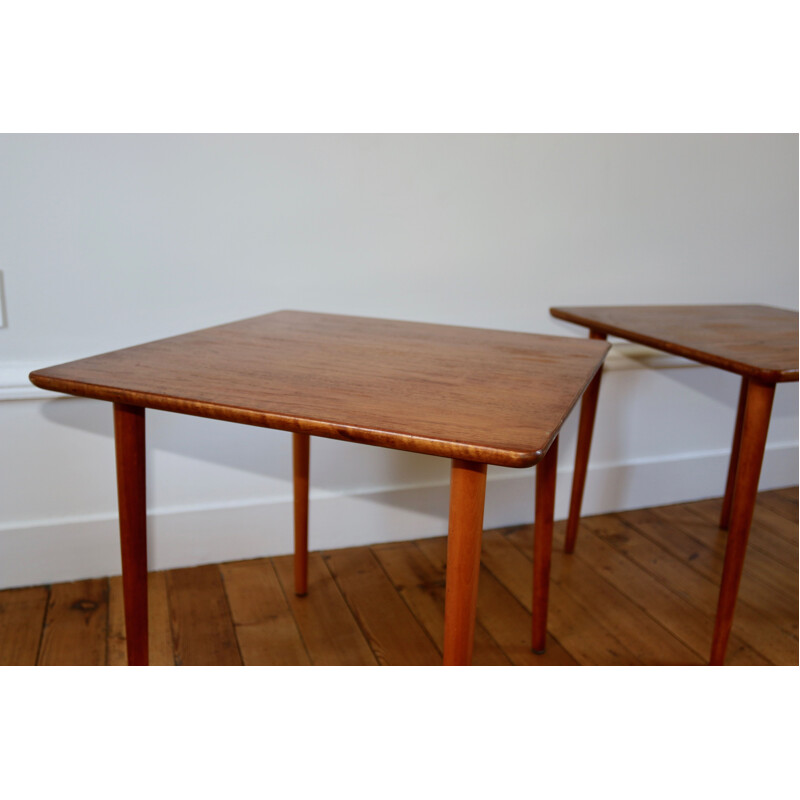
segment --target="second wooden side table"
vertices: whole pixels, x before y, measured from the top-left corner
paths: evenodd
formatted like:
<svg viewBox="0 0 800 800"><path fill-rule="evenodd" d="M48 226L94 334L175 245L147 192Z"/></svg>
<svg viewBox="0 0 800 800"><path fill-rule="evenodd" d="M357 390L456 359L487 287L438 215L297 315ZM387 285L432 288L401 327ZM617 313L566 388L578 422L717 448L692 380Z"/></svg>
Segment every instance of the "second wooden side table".
<svg viewBox="0 0 800 800"><path fill-rule="evenodd" d="M776 383L798 381L798 312L759 305L681 305L677 306L615 306L550 308L554 317L586 327L592 339L605 340L608 334L741 375L742 381L720 526L729 531L711 648L710 664L723 664L734 612L756 497ZM599 370L582 398L575 466L565 548L568 553L575 548L601 376Z"/></svg>

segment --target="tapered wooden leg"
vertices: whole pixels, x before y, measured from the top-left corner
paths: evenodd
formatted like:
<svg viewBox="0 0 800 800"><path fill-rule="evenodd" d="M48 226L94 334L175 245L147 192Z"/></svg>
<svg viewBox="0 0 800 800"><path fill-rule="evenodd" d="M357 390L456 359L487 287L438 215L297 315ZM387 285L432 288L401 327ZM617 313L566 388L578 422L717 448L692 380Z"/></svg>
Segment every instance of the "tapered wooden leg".
<svg viewBox="0 0 800 800"><path fill-rule="evenodd" d="M558 438L556 438L543 459L536 468L535 520L533 566L532 645L533 652L540 654L545 653L550 570L552 547L554 508L557 466Z"/></svg>
<svg viewBox="0 0 800 800"><path fill-rule="evenodd" d="M723 663L732 622L756 498L775 388L774 384L761 384L750 378L747 388L744 414L728 536L712 644L710 663L717 666Z"/></svg>
<svg viewBox="0 0 800 800"><path fill-rule="evenodd" d="M148 644L148 605L147 576L145 439L145 410L141 407L114 403L114 420L123 588L128 664L132 666L148 665L149 659Z"/></svg>
<svg viewBox="0 0 800 800"><path fill-rule="evenodd" d="M293 433L293 474L294 496L294 578L296 595L303 597L307 592L308 552L308 515L310 444L310 438L307 434Z"/></svg>
<svg viewBox="0 0 800 800"><path fill-rule="evenodd" d="M586 476L602 372L602 365L584 392L581 403L579 426L576 449L575 465L572 485L570 505L565 538L565 553L573 553L578 531ZM606 339L606 334L590 331L589 335L591 339Z"/></svg>
<svg viewBox="0 0 800 800"><path fill-rule="evenodd" d="M732 502L741 442L742 429L744 417L748 384L748 378L742 377L737 414L725 492L721 513L719 527L725 530L729 528Z"/></svg>
<svg viewBox="0 0 800 800"><path fill-rule="evenodd" d="M483 522L486 476L487 465L453 459L452 464L445 596L444 665L470 665L472 656Z"/></svg>

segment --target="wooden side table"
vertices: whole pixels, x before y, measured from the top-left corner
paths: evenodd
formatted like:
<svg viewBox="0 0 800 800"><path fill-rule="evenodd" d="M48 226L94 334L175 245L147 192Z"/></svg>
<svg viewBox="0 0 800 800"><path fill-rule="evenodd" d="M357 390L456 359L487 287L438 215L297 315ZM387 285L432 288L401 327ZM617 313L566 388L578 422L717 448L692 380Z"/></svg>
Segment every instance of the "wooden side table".
<svg viewBox="0 0 800 800"><path fill-rule="evenodd" d="M151 408L285 430L293 433L295 520L295 591L305 594L308 521L309 436L319 436L452 458L445 606L444 664L453 665L471 663L487 464L524 468L537 464L533 636L533 649L544 651L558 438L562 423L602 365L608 344L571 338L291 311L282 311L32 372L30 380L41 388L113 402L125 613L129 664L148 664L145 474L145 408Z"/></svg>
<svg viewBox="0 0 800 800"><path fill-rule="evenodd" d="M552 316L589 328L590 339L605 340L609 334L740 375L742 379L729 468L720 523L720 527L729 531L709 663L716 665L723 663L733 617L755 503L776 383L798 380L798 312L757 305L559 307L550 309ZM569 554L575 546L601 376L599 370L582 398L574 475L565 547Z"/></svg>

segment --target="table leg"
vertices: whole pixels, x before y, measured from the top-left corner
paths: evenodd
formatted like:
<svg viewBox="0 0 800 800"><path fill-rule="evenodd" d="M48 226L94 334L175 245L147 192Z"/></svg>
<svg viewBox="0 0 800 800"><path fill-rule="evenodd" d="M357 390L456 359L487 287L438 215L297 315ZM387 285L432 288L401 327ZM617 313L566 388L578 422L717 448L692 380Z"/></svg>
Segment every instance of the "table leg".
<svg viewBox="0 0 800 800"><path fill-rule="evenodd" d="M307 593L308 552L308 507L309 485L310 443L309 435L301 433L293 433L293 475L294 497L294 578L296 595L303 596Z"/></svg>
<svg viewBox="0 0 800 800"><path fill-rule="evenodd" d="M453 459L452 464L446 575L445 604L444 653L443 663L447 666L470 665L472 656L482 534L487 465Z"/></svg>
<svg viewBox="0 0 800 800"><path fill-rule="evenodd" d="M735 426L728 473L724 498L721 513L719 527L724 530L728 529L730 521L731 509L740 449L742 431L746 402L748 383L748 378L744 376L742 378Z"/></svg>
<svg viewBox="0 0 800 800"><path fill-rule="evenodd" d="M565 553L573 553L575 545L580 518L581 508L593 431L602 372L602 365L586 389L582 397L571 495L570 506L566 530L565 547ZM606 334L590 330L589 338L603 340L607 339Z"/></svg>
<svg viewBox="0 0 800 800"><path fill-rule="evenodd" d="M532 650L539 655L545 652L550 571L552 544L558 446L558 438L556 438L545 455L536 468L535 518L533 565L532 643Z"/></svg>
<svg viewBox="0 0 800 800"><path fill-rule="evenodd" d="M711 665L722 665L731 627L756 498L775 388L775 384L762 384L750 378L747 388L737 469L733 494L730 523L713 637L710 661Z"/></svg>
<svg viewBox="0 0 800 800"><path fill-rule="evenodd" d="M145 408L114 403L114 418L118 498L124 604L128 661L131 666L147 665L149 661L148 642L148 615L146 509L145 436Z"/></svg>

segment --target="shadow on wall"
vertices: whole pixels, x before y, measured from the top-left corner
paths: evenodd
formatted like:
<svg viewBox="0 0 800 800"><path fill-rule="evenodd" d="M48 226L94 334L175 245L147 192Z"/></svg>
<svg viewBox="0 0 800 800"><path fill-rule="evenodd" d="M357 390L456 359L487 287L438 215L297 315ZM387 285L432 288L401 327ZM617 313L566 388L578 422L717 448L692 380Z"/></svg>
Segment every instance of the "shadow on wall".
<svg viewBox="0 0 800 800"><path fill-rule="evenodd" d="M449 463L447 459L314 437L312 445L311 480L312 490L357 496L361 500L445 518L448 510L441 502L441 492L401 491L410 487L440 487L449 481ZM163 451L197 461L285 482L288 495L292 473L291 435L286 432L171 413L147 410L148 471L153 483L157 480L153 466L153 453ZM675 394L695 393L713 402L730 421L731 435L738 401L738 377L709 369L661 369L658 374L679 385ZM42 414L50 422L113 440L113 420L110 403L95 401L59 400L42 403ZM614 373L608 373L601 390L596 439L602 437L609 447L593 449L593 463L612 463L624 457L626 432L625 406L614 398L616 388L609 379ZM559 459L562 470L571 470L574 456L578 411L577 406L562 430ZM778 386L772 419L782 416L792 418L796 413L796 393ZM531 498L533 494L534 471L490 468L490 475L496 477L529 473ZM568 493L570 480L559 481L559 494ZM625 487L615 485L611 490L624 497ZM606 501L613 507L616 498L607 497ZM648 408L638 408L637 413L648 414ZM492 491L487 493L487 504L492 501Z"/></svg>
<svg viewBox="0 0 800 800"><path fill-rule="evenodd" d="M721 406L731 410L731 438L738 405L741 376L709 368L707 369L663 369L660 373L684 389L714 400ZM794 382L777 383L770 421L770 431L774 431L780 419L797 420L798 383Z"/></svg>
<svg viewBox="0 0 800 800"><path fill-rule="evenodd" d="M355 501L382 505L446 520L448 515L447 500L442 501L442 490L449 482L450 460L444 458L314 437L311 452L311 491L351 495ZM158 480L153 454L161 451L213 465L285 482L285 500L290 496L292 473L291 435L287 432L178 414L148 410L146 416L148 494ZM113 417L111 403L72 398L52 400L42 403L41 412L49 422L102 437L109 442L107 469L113 470ZM533 510L535 471L490 467L490 477L526 477L523 502ZM573 452L577 414L562 429L561 459ZM511 486L503 490L488 490L487 505L506 502ZM222 499L208 497L205 502ZM205 498L196 498L201 505Z"/></svg>
<svg viewBox="0 0 800 800"><path fill-rule="evenodd" d="M157 481L153 455L157 450L205 463L286 482L288 494L292 477L292 440L289 432L147 409L146 421L148 485ZM353 494L375 503L394 505L447 518L447 508L432 507L423 509L410 498L405 504L402 487L438 486L449 481L449 460L430 456L314 437L311 456L311 490L342 494ZM49 422L106 438L112 443L114 434L111 403L87 400L59 399L42 403L42 414ZM112 454L107 469L114 469Z"/></svg>

